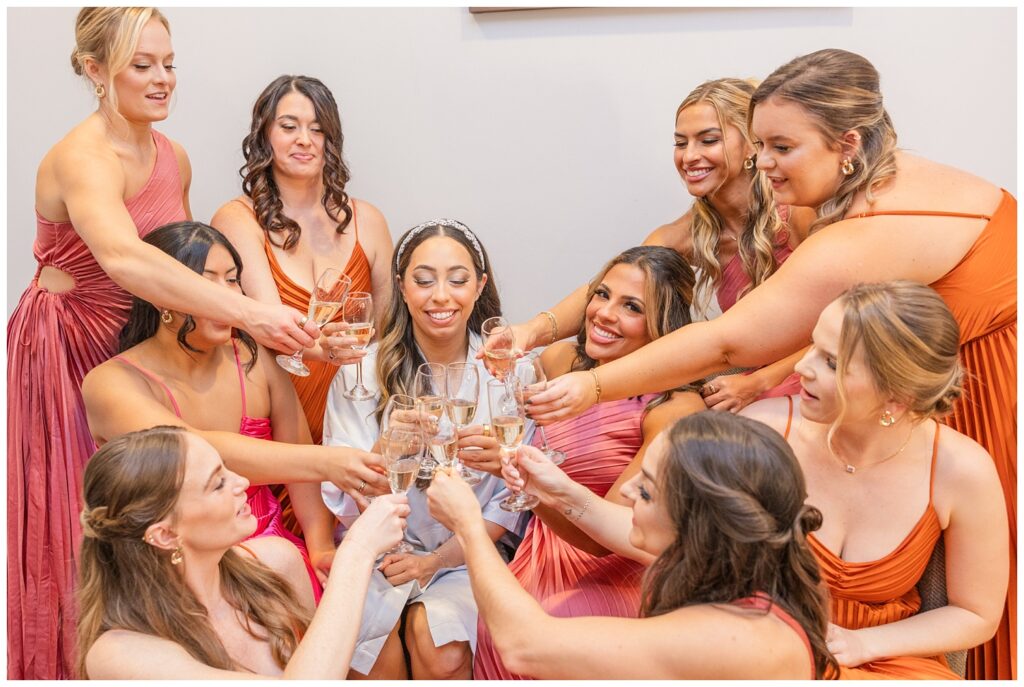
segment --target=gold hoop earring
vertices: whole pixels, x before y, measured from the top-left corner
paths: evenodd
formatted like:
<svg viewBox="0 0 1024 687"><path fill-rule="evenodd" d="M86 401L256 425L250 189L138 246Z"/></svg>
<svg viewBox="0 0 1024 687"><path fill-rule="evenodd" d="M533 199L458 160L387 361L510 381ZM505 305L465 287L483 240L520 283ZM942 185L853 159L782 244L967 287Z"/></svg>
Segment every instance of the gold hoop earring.
<svg viewBox="0 0 1024 687"><path fill-rule="evenodd" d="M180 565L183 561L183 549L180 544L172 553L170 558L172 565Z"/></svg>
<svg viewBox="0 0 1024 687"><path fill-rule="evenodd" d="M849 176L853 174L855 170L855 168L850 158L848 157L842 161L841 170L844 176Z"/></svg>
<svg viewBox="0 0 1024 687"><path fill-rule="evenodd" d="M884 427L889 427L893 426L896 422L896 418L890 410L886 409L882 414L879 420L879 424Z"/></svg>
<svg viewBox="0 0 1024 687"><path fill-rule="evenodd" d="M160 319L164 324L169 324L173 321L173 317L169 310L165 309L161 311Z"/></svg>
<svg viewBox="0 0 1024 687"><path fill-rule="evenodd" d="M106 96L105 87L103 84L96 84L94 88L94 93L98 99L102 99Z"/></svg>
<svg viewBox="0 0 1024 687"><path fill-rule="evenodd" d="M743 163L743 168L748 171L754 169L755 165L755 160L754 156L750 156L745 159Z"/></svg>

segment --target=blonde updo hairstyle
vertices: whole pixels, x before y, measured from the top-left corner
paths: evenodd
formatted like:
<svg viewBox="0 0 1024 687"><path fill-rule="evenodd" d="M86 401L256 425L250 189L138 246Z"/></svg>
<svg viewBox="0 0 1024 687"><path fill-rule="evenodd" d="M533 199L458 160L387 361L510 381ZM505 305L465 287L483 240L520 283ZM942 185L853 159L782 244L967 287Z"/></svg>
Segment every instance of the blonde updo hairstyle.
<svg viewBox="0 0 1024 687"><path fill-rule="evenodd" d="M158 9L147 7L84 7L78 14L75 27L76 44L71 55L71 65L76 75L83 76L95 86L86 74L86 60L91 59L107 67L109 83L102 84L106 91L105 98L113 110L117 113L117 97L112 78L129 66L143 29L151 19L158 19L170 34L169 22Z"/></svg>
<svg viewBox="0 0 1024 687"><path fill-rule="evenodd" d="M743 290L744 294L767 279L778 267L774 253L777 236L782 227L769 182L763 174L754 169L748 172L741 170L740 174L750 177L751 199L747 219L738 238L738 251L745 271L750 277L750 284ZM699 276L695 292L695 305L698 311L705 315L710 301L721 282L722 270L717 257L722 225L721 217L709 200L729 179L705 197L697 197L692 207L691 232L693 247L692 262ZM684 109L702 103L710 105L715 111L724 140L729 134L729 126L738 130L747 144L752 144L747 122L751 99L757 85L754 81L731 78L722 78L702 83L687 95L677 109L676 120ZM742 160L730 161L727 146L725 152L727 166L731 169L742 166Z"/></svg>
<svg viewBox="0 0 1024 687"><path fill-rule="evenodd" d="M830 438L841 422L846 411L848 398L843 380L856 349L862 345L867 368L879 393L905 405L912 422L944 416L952 411L954 404L962 396L964 372L959 360L959 326L943 299L931 288L912 281L898 280L878 283L855 285L837 299L844 312L837 355L837 389L841 411L830 431Z"/></svg>
<svg viewBox="0 0 1024 687"><path fill-rule="evenodd" d="M896 174L895 156L897 135L883 103L878 72L866 58L854 53L838 49L826 49L799 57L780 67L761 83L752 96L748 125L757 106L774 97L793 102L802 107L812 119L829 145L838 146L846 132L854 130L860 134L860 144L851 160L854 169L851 175L844 176L833 197L817 208L817 218L808 231L839 221L844 217L857 193L863 190L869 203L874 201L873 191Z"/></svg>

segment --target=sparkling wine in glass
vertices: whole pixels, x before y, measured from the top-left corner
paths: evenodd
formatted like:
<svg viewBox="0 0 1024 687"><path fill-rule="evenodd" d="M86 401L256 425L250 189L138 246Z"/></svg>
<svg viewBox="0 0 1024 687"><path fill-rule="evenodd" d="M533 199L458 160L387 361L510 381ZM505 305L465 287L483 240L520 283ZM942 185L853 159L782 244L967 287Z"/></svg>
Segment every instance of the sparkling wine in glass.
<svg viewBox="0 0 1024 687"><path fill-rule="evenodd" d="M417 429L410 430L395 426L382 433L380 442L388 474L389 485L393 494L405 494L412 486L417 474L422 453L422 435ZM410 553L414 550L407 542L403 541L386 553Z"/></svg>
<svg viewBox="0 0 1024 687"><path fill-rule="evenodd" d="M481 327L481 334L483 341L484 352L488 368L494 376L503 381L507 379L512 371L516 355L514 335L509 323L503 317L493 317L484 321Z"/></svg>
<svg viewBox="0 0 1024 687"><path fill-rule="evenodd" d="M339 270L332 268L326 268L318 279L310 296L307 318L322 327L328 323L342 306L352 282L350 278ZM303 351L301 348L292 355L279 354L276 358L277 363L288 372L297 376L308 376L311 372L303 362Z"/></svg>
<svg viewBox="0 0 1024 687"><path fill-rule="evenodd" d="M480 395L479 370L475 363L467 362L458 362L447 365L447 399L446 411L456 430L456 436L459 430L471 424L475 416ZM460 462L457 453L452 464L464 481L471 485L479 484L482 480L481 475Z"/></svg>
<svg viewBox="0 0 1024 687"><path fill-rule="evenodd" d="M514 459L516 452L522 443L525 432L525 413L521 382L510 374L508 383L497 380L489 380L486 387L491 413L491 426L503 453ZM539 504L539 497L521 491L503 500L499 505L503 510L515 512L531 509Z"/></svg>
<svg viewBox="0 0 1024 687"><path fill-rule="evenodd" d="M344 335L357 337L358 341L352 348L359 350L363 349L369 342L372 327L373 303L371 294L366 292L350 292L345 300L342 309L345 326L343 331ZM353 400L366 400L372 398L373 394L363 385L363 366L361 360L356 367L356 385L351 389L346 389L342 394L347 398Z"/></svg>
<svg viewBox="0 0 1024 687"><path fill-rule="evenodd" d="M533 395L547 389L547 379L538 351L531 351L515 361L514 376L522 383L524 399L528 399ZM564 452L549 448L543 425L538 427L542 444L542 449L546 456L556 465L562 464L567 456Z"/></svg>

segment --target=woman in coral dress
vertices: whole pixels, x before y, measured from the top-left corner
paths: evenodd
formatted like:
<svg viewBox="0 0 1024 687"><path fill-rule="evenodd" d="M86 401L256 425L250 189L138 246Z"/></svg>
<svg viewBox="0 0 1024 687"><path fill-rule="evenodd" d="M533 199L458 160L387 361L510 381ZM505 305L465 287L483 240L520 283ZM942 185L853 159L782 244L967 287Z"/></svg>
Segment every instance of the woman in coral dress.
<svg viewBox="0 0 1024 687"><path fill-rule="evenodd" d="M591 284L584 324L575 343L561 342L548 347L541 358L550 377L574 369L594 369L648 343L652 338L689 323L694 274L676 251L658 246L643 246L627 250L609 262ZM550 615L561 617L600 616L636 617L640 608L640 586L645 565L607 550L576 528L574 519L557 510L539 505L509 568L520 583ZM666 394L655 394L598 404L581 416L547 427L547 447L563 452L567 458L560 466L567 476L593 493L591 497L622 505L627 501L619 489L637 473L648 445L660 431L682 416L706 409L700 395L693 389ZM484 623L479 622L474 670L474 679L520 679L503 664ZM544 443L538 431L532 440L536 447Z"/></svg>
<svg viewBox="0 0 1024 687"><path fill-rule="evenodd" d="M47 153L38 169L35 202L38 232L33 252L40 266L11 317L8 329L8 677L26 680L69 676L75 615L72 598L82 467L94 448L86 423L79 389L84 374L113 353L116 336L128 313L129 291L173 307L184 307L248 329L263 344L298 347L311 343L316 325L299 326L301 314L290 308L264 305L203 279L139 240L156 226L188 217L189 161L182 147L153 130L152 123L166 118L176 83L168 24L162 14L150 8L84 8L77 17L73 67L95 90L98 108Z"/></svg>
<svg viewBox="0 0 1024 687"><path fill-rule="evenodd" d="M801 464L808 483L808 503L822 511L823 527L808 539L829 585L832 611L828 645L842 667L841 677L851 679L947 679L956 677L946 665L943 653L974 647L994 635L1002 612L1008 574L1007 525L1001 487L990 457L977 443L935 420L949 412L962 392L963 370L958 361L959 331L951 312L932 288L906 281L855 286L824 310L813 332L811 349L796 367L803 383L800 396L755 403L743 412L768 423L786 437ZM923 611L918 586L940 537L945 545L946 606Z"/></svg>
<svg viewBox="0 0 1024 687"><path fill-rule="evenodd" d="M965 393L945 422L980 443L991 456L1002 484L1009 521L1009 584L1005 612L996 635L969 655L968 678L1012 678L1016 673L1016 201L1009 193L975 176L896 149L896 134L883 106L877 70L863 57L841 50L824 50L794 59L767 78L753 95L752 130L760 143L757 165L771 180L778 203L817 208L818 217L810 235L777 272L717 319L686 328L598 371L603 399L617 399L674 386L730 366L764 364L804 344L825 305L856 283L901 279L934 285L960 324L962 360L970 376ZM596 402L596 386L590 375L564 375L534 399L534 418L547 423L577 414Z"/></svg>

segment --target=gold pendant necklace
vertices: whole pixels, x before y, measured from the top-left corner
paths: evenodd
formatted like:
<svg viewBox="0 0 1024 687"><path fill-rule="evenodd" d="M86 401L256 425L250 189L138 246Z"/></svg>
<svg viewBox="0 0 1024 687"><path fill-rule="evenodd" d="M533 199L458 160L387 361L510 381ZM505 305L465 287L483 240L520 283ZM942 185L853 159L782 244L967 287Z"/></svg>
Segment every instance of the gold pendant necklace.
<svg viewBox="0 0 1024 687"><path fill-rule="evenodd" d="M909 434L898 450L881 460L863 467L871 467L876 466L900 455L909 444L914 432L914 427L912 424ZM833 455L844 467L845 472L853 476L857 471L857 467L843 460L838 454L834 453L830 449L829 453Z"/></svg>

